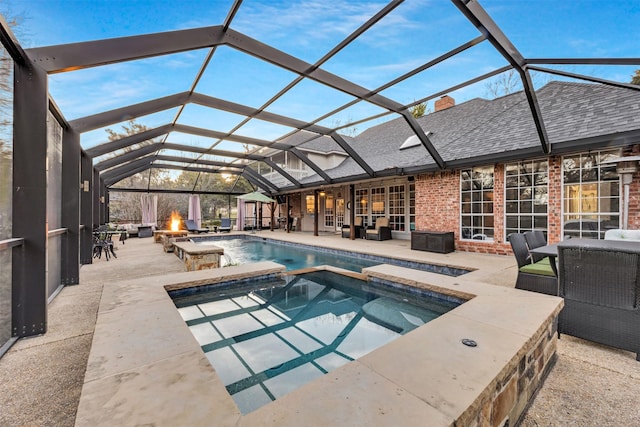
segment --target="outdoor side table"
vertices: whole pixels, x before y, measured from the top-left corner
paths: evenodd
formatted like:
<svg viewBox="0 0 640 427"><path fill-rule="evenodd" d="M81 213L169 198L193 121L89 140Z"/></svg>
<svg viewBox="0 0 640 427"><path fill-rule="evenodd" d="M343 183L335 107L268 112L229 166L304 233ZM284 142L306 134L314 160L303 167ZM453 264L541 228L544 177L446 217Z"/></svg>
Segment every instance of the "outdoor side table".
<svg viewBox="0 0 640 427"><path fill-rule="evenodd" d="M139 238L152 237L153 235L152 226L138 226L138 236Z"/></svg>

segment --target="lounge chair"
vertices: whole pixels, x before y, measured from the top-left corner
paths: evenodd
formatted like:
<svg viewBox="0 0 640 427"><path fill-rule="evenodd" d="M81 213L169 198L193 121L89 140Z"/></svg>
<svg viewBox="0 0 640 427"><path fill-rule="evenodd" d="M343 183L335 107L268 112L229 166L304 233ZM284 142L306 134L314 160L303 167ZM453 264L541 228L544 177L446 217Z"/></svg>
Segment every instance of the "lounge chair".
<svg viewBox="0 0 640 427"><path fill-rule="evenodd" d="M355 217L354 220L355 238L364 238L364 228L362 225L362 217ZM341 232L343 238L350 238L350 234L351 226L348 224L343 224Z"/></svg>
<svg viewBox="0 0 640 427"><path fill-rule="evenodd" d="M206 228L198 228L194 220L185 220L185 225L187 229L190 233L199 233L197 234L204 233L208 233L210 229Z"/></svg>
<svg viewBox="0 0 640 427"><path fill-rule="evenodd" d="M558 280L551 265L548 257L533 264L524 235L520 233L514 233L509 236L509 240L518 265L518 273L515 288L556 296L558 295Z"/></svg>
<svg viewBox="0 0 640 427"><path fill-rule="evenodd" d="M391 230L389 226L389 219L385 217L381 217L376 219L375 226L371 228L367 228L365 231L365 236L367 240L389 240L392 238L391 234Z"/></svg>
<svg viewBox="0 0 640 427"><path fill-rule="evenodd" d="M231 230L231 219L229 218L223 218L222 217L220 226L218 228L219 232L230 232Z"/></svg>
<svg viewBox="0 0 640 427"><path fill-rule="evenodd" d="M636 353L636 360L640 360L640 245L636 242L630 242L611 240L571 239L558 244L559 270L559 296L564 297L564 307L560 314L558 322L558 332Z"/></svg>

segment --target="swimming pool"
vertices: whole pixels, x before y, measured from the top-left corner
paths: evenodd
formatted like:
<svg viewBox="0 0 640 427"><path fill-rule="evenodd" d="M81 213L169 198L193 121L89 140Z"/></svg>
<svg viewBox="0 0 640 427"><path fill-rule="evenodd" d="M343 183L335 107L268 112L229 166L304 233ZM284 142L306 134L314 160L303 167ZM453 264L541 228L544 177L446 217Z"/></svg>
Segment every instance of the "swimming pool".
<svg viewBox="0 0 640 427"><path fill-rule="evenodd" d="M191 239L196 243L206 245L214 245L224 249L224 255L221 259L221 266L234 265L269 260L283 265L289 270L295 270L322 265L328 265L358 272L363 268L381 264L388 264L395 265L452 276L457 276L470 272L466 269L418 262L361 253L357 253L341 250L324 248L244 235L246 236L220 237L195 237Z"/></svg>
<svg viewBox="0 0 640 427"><path fill-rule="evenodd" d="M464 301L443 296L437 297L406 291L399 287L368 282L326 271L319 271L280 279L258 280L243 284L241 288L224 285L211 286L204 290L191 290L172 292L173 301L241 412L246 414L351 361L364 355L458 306Z"/></svg>

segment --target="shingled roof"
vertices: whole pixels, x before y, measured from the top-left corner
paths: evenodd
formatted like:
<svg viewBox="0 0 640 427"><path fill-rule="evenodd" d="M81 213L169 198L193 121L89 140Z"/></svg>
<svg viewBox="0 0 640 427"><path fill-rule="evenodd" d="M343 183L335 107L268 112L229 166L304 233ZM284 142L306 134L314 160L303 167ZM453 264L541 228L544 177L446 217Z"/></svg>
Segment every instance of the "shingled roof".
<svg viewBox="0 0 640 427"><path fill-rule="evenodd" d="M531 158L543 156L538 135L524 93L518 92L492 100L476 98L445 110L425 115L417 120L420 125L450 168L491 163L501 159ZM554 81L547 84L537 92L546 130L554 151L568 144L574 149L579 149L581 142L596 137L611 135L611 141L625 132L640 130L640 92L598 84L575 83ZM400 150L402 143L413 134L403 119L396 119L368 129L351 140L351 145L374 170L381 175L389 175L419 171L437 170L437 166L425 148L421 145ZM362 177L362 169L351 159L347 159L341 165L327 172L332 178Z"/></svg>
<svg viewBox="0 0 640 427"><path fill-rule="evenodd" d="M331 137L324 135L319 135L312 133L303 131L299 131L280 140L278 142L286 145L290 145L304 151L313 151L323 153L338 153L346 155L346 153ZM262 152L265 155L271 155L281 151L273 148ZM352 138L345 135L340 136L348 142L352 142Z"/></svg>

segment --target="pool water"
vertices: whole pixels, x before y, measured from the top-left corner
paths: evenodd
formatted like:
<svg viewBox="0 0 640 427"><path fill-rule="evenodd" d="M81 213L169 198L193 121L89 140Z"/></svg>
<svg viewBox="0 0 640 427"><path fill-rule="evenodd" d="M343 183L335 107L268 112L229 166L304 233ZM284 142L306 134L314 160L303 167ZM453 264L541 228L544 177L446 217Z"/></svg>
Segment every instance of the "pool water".
<svg viewBox="0 0 640 427"><path fill-rule="evenodd" d="M339 256L315 250L290 246L259 240L235 239L224 239L226 240L200 241L199 244L212 244L224 249L224 255L221 259L221 266L243 264L268 260L284 265L289 271L321 265L329 265L359 272L363 268L379 264L380 263L349 256Z"/></svg>
<svg viewBox="0 0 640 427"><path fill-rule="evenodd" d="M421 262L404 260L368 254L356 254L341 250L321 248L307 245L284 243L264 238L257 239L246 237L240 238L225 238L195 237L191 239L198 244L205 245L214 245L224 249L224 254L221 258L221 266L243 264L262 261L273 261L285 266L289 271L322 265L328 265L358 272L363 268L381 264L388 264L395 265L452 276L459 276L470 271L464 268L432 264Z"/></svg>
<svg viewBox="0 0 640 427"><path fill-rule="evenodd" d="M379 285L326 271L321 271L248 284L239 289L227 286L223 291L213 285L207 290L171 294L176 306L242 413L246 414L347 363L358 358L445 313L461 303L445 298L431 298L394 287Z"/></svg>

